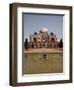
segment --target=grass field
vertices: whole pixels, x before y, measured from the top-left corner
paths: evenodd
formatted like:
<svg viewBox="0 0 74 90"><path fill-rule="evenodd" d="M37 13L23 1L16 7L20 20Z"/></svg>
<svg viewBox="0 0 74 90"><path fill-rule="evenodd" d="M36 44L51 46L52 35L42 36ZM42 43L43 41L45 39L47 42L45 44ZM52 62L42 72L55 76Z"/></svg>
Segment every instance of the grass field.
<svg viewBox="0 0 74 90"><path fill-rule="evenodd" d="M63 54L61 53L47 53L46 55L46 59L43 58L43 53L25 53L24 56L24 61L23 74L33 74L46 73L59 73L63 72Z"/></svg>

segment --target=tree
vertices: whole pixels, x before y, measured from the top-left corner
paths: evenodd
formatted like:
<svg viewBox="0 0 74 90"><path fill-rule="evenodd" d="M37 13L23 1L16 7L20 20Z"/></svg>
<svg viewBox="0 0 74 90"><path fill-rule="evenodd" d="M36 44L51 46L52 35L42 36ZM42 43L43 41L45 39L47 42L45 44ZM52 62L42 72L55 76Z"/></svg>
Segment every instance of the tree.
<svg viewBox="0 0 74 90"><path fill-rule="evenodd" d="M64 40L60 39L59 46L59 48L63 48L63 41Z"/></svg>
<svg viewBox="0 0 74 90"><path fill-rule="evenodd" d="M28 39L26 37L25 41L25 45L24 45L26 50L28 50Z"/></svg>

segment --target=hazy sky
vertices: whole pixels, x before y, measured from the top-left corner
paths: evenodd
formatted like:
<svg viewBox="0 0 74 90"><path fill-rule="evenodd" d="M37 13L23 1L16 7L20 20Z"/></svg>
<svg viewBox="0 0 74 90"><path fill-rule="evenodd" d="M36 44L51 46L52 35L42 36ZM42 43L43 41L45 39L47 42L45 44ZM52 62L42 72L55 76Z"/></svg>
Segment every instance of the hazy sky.
<svg viewBox="0 0 74 90"><path fill-rule="evenodd" d="M26 37L27 38L29 39L30 38L30 34L33 34L35 32L39 32L41 28L46 27L47 28L49 33L52 32L56 34L59 41L62 37L63 39L63 16L59 15L46 15L32 14L23 14L23 18L24 24L23 23L24 27L23 25L24 29L24 41Z"/></svg>

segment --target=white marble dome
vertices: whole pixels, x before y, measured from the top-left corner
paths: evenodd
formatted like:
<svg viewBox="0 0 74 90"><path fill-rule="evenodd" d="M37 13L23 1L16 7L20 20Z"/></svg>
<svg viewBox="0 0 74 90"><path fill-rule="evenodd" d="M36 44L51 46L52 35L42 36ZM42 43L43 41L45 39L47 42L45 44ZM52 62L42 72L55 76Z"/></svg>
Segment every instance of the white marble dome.
<svg viewBox="0 0 74 90"><path fill-rule="evenodd" d="M43 31L41 32L48 32L48 29L45 27L44 26L41 30Z"/></svg>

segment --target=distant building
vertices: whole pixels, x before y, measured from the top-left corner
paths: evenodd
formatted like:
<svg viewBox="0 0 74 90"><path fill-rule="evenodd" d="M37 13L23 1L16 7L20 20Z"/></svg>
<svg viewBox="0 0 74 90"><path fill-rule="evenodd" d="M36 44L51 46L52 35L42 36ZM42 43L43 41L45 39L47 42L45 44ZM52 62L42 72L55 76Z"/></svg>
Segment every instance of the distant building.
<svg viewBox="0 0 74 90"><path fill-rule="evenodd" d="M34 32L34 34L30 35L30 41L28 43L28 48L58 48L58 44L57 37L52 31L49 35L48 30L47 28L43 28L37 33L38 32Z"/></svg>

